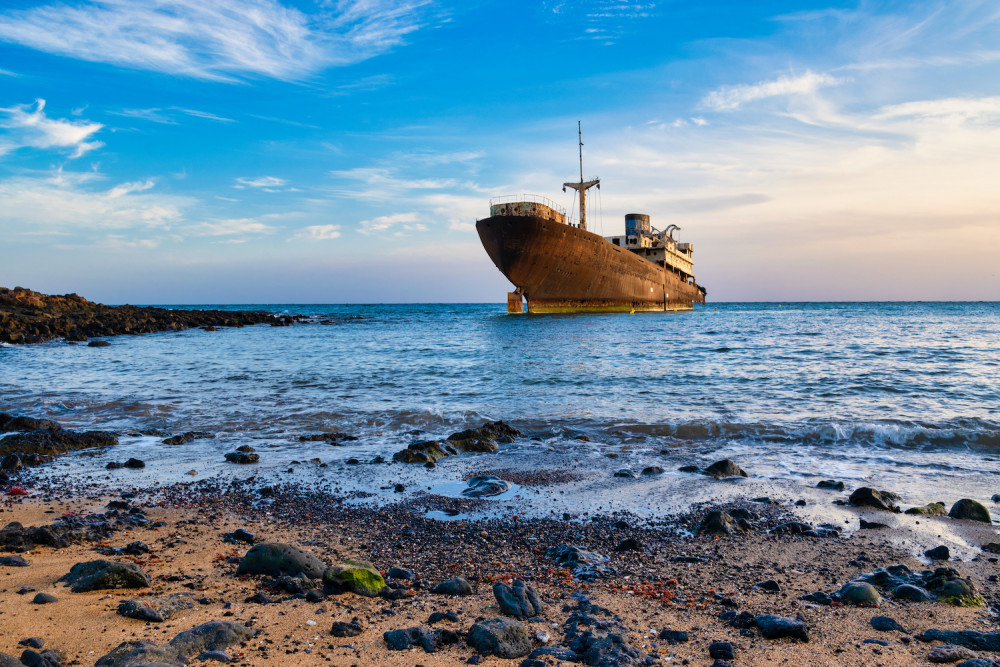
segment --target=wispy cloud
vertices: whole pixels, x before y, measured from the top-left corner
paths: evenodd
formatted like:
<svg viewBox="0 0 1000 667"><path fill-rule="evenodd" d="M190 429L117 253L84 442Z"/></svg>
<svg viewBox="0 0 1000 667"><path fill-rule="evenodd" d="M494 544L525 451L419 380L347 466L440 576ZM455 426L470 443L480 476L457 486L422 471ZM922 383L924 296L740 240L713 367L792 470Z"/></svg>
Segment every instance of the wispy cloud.
<svg viewBox="0 0 1000 667"><path fill-rule="evenodd" d="M229 218L209 221L195 225L187 226L184 231L192 235L213 237L218 236L271 234L276 231L276 227L264 223L258 218Z"/></svg>
<svg viewBox="0 0 1000 667"><path fill-rule="evenodd" d="M808 71L800 75L786 75L770 81L723 87L709 93L702 101L702 106L715 111L724 111L735 110L747 103L772 97L800 95L812 95L821 87L843 84L843 79L824 74Z"/></svg>
<svg viewBox="0 0 1000 667"><path fill-rule="evenodd" d="M288 240L331 240L341 237L340 225L331 225L315 225L304 227Z"/></svg>
<svg viewBox="0 0 1000 667"><path fill-rule="evenodd" d="M387 51L422 24L421 9L427 2L380 0L343 0L313 16L271 0L95 0L74 5L58 2L28 9L8 10L0 14L0 39L51 53L84 60L211 80L233 80L254 75L294 81L329 66L355 63Z"/></svg>
<svg viewBox="0 0 1000 667"><path fill-rule="evenodd" d="M183 219L183 210L193 203L187 198L153 193L154 183L148 180L121 184L105 189L94 187L101 177L95 174L66 174L59 172L45 177L20 177L0 181L0 227L8 237L17 236L23 232L87 234L90 230L168 228Z"/></svg>
<svg viewBox="0 0 1000 667"><path fill-rule="evenodd" d="M232 119L220 116L208 112L183 108L177 108L178 111L194 117L228 123L236 121Z"/></svg>
<svg viewBox="0 0 1000 667"><path fill-rule="evenodd" d="M144 120L160 124L177 124L177 121L164 113L162 108L149 108L147 109L130 109L110 110L108 113L119 116Z"/></svg>
<svg viewBox="0 0 1000 667"><path fill-rule="evenodd" d="M978 119L985 120L1000 116L1000 96L982 98L946 98L942 99L908 102L884 107L874 117L879 120L910 117L915 118L949 118L961 121Z"/></svg>
<svg viewBox="0 0 1000 667"><path fill-rule="evenodd" d="M419 218L417 213L403 213L381 216L361 222L359 232L363 234L371 234L384 232L395 226L407 226L405 225L416 223Z"/></svg>
<svg viewBox="0 0 1000 667"><path fill-rule="evenodd" d="M240 177L236 178L237 185L232 186L237 189L251 188L262 189L269 192L276 192L279 188L283 188L288 184L287 180L281 178L270 176L264 176L255 178L245 177Z"/></svg>
<svg viewBox="0 0 1000 667"><path fill-rule="evenodd" d="M70 158L76 158L104 145L102 142L88 140L104 126L102 124L91 122L50 119L44 112L45 100L38 99L32 112L31 105L18 105L7 108L0 108L0 113L5 116L0 122L0 128L7 130L7 137L0 137L0 156L17 148L29 147L44 149L57 148L72 149Z"/></svg>

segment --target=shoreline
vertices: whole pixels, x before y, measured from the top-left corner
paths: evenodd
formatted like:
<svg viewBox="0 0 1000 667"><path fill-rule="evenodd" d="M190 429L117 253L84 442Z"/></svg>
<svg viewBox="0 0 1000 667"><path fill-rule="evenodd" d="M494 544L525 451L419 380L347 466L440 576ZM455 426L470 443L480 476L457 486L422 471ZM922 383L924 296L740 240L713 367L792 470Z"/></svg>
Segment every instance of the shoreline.
<svg viewBox="0 0 1000 667"><path fill-rule="evenodd" d="M43 525L71 511L83 525L107 525L142 513L143 523L121 527L100 539L75 541L65 548L35 547L21 555L31 563L27 568L2 567L6 585L0 591L0 650L17 656L19 639L39 636L68 661L90 664L125 640L147 639L160 642L201 623L223 619L249 625L258 635L227 652L237 665L306 664L364 665L463 664L477 652L464 643L473 624L501 616L491 586L518 578L537 589L544 615L524 621L534 648L567 649L574 619L598 635L619 634L624 640L608 650L643 652L658 664L709 664L712 642L730 642L740 665L793 664L923 664L938 642L920 642L919 635L930 628L989 631L997 624L991 610L1000 600L994 585L998 565L985 558L948 564L972 579L987 603L979 608L894 600L885 592L878 608L802 601L801 596L820 591L831 592L878 567L901 563L916 571L928 566L896 548L876 531L845 538L776 534L769 530L792 518L785 507L761 512L753 530L722 537L684 535L706 512L672 518L669 527L647 528L620 517L597 517L591 521L529 520L512 517L473 521L436 521L414 515L404 503L371 509L328 494L302 494L289 487L260 486L251 480L220 487L205 482L158 489L127 499L92 496L84 486L27 501L6 497L0 515L3 524ZM241 528L267 541L285 543L307 550L328 565L352 558L369 561L383 574L396 567L414 572L418 581L392 580L399 597L366 597L349 592L327 595L314 601L261 585L268 578L237 576L236 566L251 544L225 542L225 534ZM99 558L140 564L152 578L152 589L73 593L56 582L73 564ZM191 594L197 603L161 624L125 618L115 612L121 601L152 595ZM382 634L415 627L452 630L465 639L426 655L420 647L404 651L390 650ZM805 619L808 642L800 638L763 639L760 628L734 626L725 612ZM604 574L584 582L554 560L551 548L570 543L606 557ZM453 596L430 592L430 587L456 576L465 577L476 589L471 595ZM38 607L16 589L25 584L58 597L58 603ZM331 637L331 623L356 619L364 629L357 637ZM869 620L876 616L892 616L907 632L874 630ZM688 641L672 644L659 637L664 630L687 632ZM138 540L150 548L147 554L114 553ZM458 620L428 624L432 612L455 612ZM521 664L518 660L483 655L482 665ZM118 500L115 511L106 509L109 500ZM565 664L541 656L542 664ZM267 597L246 601L261 592Z"/></svg>

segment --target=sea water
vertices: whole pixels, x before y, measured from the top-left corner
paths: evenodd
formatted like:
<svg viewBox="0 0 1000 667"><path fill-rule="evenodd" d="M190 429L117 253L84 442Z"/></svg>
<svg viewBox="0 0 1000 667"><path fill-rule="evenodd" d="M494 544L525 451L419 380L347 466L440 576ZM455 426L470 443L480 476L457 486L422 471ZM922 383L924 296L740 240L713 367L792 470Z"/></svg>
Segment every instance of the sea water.
<svg viewBox="0 0 1000 667"><path fill-rule="evenodd" d="M376 490L398 480L428 493L444 492L471 472L517 468L562 474L560 485L517 494L538 515L582 508L655 514L731 494L763 492L828 504L814 486L822 478L897 491L909 505L969 496L987 502L1000 487L1000 303L750 303L710 304L690 312L592 315L507 315L504 305L260 305L203 307L264 310L304 316L310 323L114 337L104 349L56 342L0 348L0 411L55 419L68 427L113 430L123 434L119 448L62 457L41 474L141 484L221 476L273 475L285 481L341 490ZM387 459L411 442L436 438L495 419L506 420L526 435L497 454L457 457L432 472L419 466L365 465L380 455ZM728 456L752 475L740 484L713 484L701 476L676 472L681 465L704 465ZM217 437L170 448L149 432L209 431ZM256 447L262 463L249 467L223 463L222 455L243 443ZM299 441L299 436L336 430L359 437L342 447ZM145 470L104 472L107 461L144 458ZM663 475L614 478L615 470L639 471L650 465L664 468Z"/></svg>

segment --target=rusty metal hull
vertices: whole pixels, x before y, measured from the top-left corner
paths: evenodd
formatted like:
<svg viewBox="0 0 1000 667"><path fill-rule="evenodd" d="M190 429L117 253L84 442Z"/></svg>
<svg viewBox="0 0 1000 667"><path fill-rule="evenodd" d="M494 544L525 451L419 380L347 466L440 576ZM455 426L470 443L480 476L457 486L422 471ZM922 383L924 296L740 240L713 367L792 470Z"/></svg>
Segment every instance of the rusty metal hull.
<svg viewBox="0 0 1000 667"><path fill-rule="evenodd" d="M688 283L677 274L611 243L600 236L566 224L539 217L498 215L478 221L476 227L486 252L497 267L526 298L529 312L626 311L667 311L691 309L694 303L704 303L704 295L695 284Z"/></svg>

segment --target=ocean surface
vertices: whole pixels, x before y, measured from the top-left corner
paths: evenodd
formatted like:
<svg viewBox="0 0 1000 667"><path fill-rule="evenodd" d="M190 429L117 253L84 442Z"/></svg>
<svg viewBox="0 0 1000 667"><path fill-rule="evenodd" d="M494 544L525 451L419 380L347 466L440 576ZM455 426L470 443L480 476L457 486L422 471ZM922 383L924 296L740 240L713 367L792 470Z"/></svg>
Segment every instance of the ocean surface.
<svg viewBox="0 0 1000 667"><path fill-rule="evenodd" d="M0 347L0 410L52 418L70 427L111 429L124 433L206 431L217 436L170 448L160 443L162 436L123 436L121 447L103 453L62 457L46 474L161 483L227 475L273 475L320 487L375 491L395 480L445 495L460 490L463 476L475 471L513 469L566 473L564 482L551 488L516 488L504 497L519 497L537 514L586 509L656 514L733 493L763 492L825 506L831 498L813 488L819 479L841 479L851 487L870 485L899 492L904 506L969 497L987 502L1000 486L1000 303L788 303L780 304L709 304L690 313L508 316L503 305L260 305L203 307L264 310L308 316L310 324L115 337L105 349L54 341L43 345ZM404 465L345 465L346 458L387 457L416 440L439 438L487 420L504 419L526 435L497 454L446 459L436 471ZM723 457L733 458L752 475L745 482L716 484L675 469L684 464L706 465ZM263 460L252 468L222 463L222 454L241 444L254 445ZM342 447L297 440L301 435L340 430L360 438ZM104 472L105 463L135 455L147 461L146 470ZM614 471L657 465L667 473L630 480L611 476Z"/></svg>

